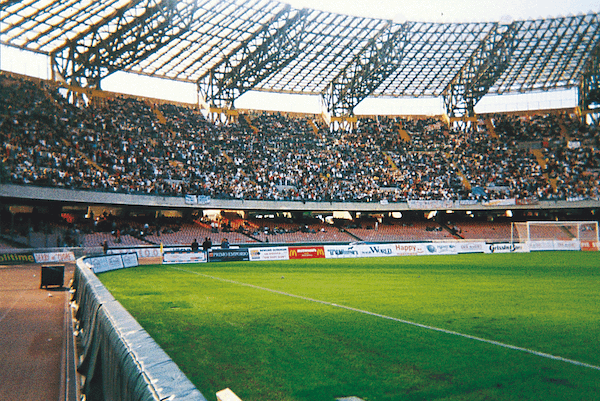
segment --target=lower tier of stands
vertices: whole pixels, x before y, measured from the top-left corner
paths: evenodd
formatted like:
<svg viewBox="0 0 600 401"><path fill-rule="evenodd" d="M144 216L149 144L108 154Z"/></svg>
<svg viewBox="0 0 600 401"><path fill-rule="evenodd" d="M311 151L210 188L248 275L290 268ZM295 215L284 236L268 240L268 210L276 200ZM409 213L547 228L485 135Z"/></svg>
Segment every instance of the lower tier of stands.
<svg viewBox="0 0 600 401"><path fill-rule="evenodd" d="M67 227L55 227L51 233L35 232L24 235L11 234L4 229L3 237L11 240L5 242L4 247L16 249L21 248L51 248L67 246L79 246L90 248L107 246L111 248L160 245L167 246L188 246L196 239L200 244L208 237L216 247L225 239L232 245L265 244L324 243L347 243L359 241L372 242L397 242L467 240L483 240L493 242L511 241L511 224L507 222L460 222L451 227L428 221L406 223L378 224L369 223L359 227L338 227L324 223L299 224L289 223L278 223L267 221L252 221L246 224L247 228L236 231L208 228L201 224L193 223L172 224L158 229L151 227L148 231L152 234L121 234L116 231L108 232L79 232L74 236L71 229ZM568 234L560 232L558 238L570 239ZM73 242L67 245L63 240L71 237Z"/></svg>

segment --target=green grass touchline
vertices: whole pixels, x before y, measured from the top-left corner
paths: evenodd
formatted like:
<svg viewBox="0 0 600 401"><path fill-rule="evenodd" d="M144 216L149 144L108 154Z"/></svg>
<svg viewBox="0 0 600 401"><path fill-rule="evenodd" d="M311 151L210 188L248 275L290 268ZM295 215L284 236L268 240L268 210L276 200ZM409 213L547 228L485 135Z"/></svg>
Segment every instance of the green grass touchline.
<svg viewBox="0 0 600 401"><path fill-rule="evenodd" d="M268 288L209 275L173 266L167 266L172 269L200 276L211 279L261 290L308 301L344 309L364 314L418 327L430 330L474 340L514 350L524 352L538 356L592 369L600 371L600 366L590 364L558 356L530 349L483 338L449 330L406 320L392 317L381 314L326 301L315 299Z"/></svg>

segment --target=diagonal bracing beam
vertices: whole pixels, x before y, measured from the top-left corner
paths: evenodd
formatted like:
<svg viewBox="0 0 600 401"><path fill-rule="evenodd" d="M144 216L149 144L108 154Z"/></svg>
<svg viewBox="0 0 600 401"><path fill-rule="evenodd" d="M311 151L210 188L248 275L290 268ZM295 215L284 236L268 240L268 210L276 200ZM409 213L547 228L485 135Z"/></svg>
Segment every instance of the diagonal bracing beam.
<svg viewBox="0 0 600 401"><path fill-rule="evenodd" d="M451 117L473 116L476 103L484 96L508 67L514 48L514 40L516 32L516 23L508 25L496 24L486 37L472 54L465 64L443 92L443 96L447 114Z"/></svg>
<svg viewBox="0 0 600 401"><path fill-rule="evenodd" d="M197 82L199 91L205 102L211 106L222 108L233 108L235 100L244 93L252 89L262 81L289 63L299 52L302 39L304 35L304 25L308 13L306 9L294 10L288 5L283 10L273 17L271 21L254 35L243 42L226 57L199 78Z"/></svg>
<svg viewBox="0 0 600 401"><path fill-rule="evenodd" d="M144 2L136 1L133 6L117 10L101 25L92 26L88 31L79 35L54 53L54 63L58 66L61 74L70 82L76 82L83 86L98 87L100 80L115 71L125 69L150 55L158 50L179 34L188 26L194 13L195 7L194 3L189 4L185 7L178 6L178 2L174 0L160 1L151 0ZM109 34L100 31L108 26Z"/></svg>
<svg viewBox="0 0 600 401"><path fill-rule="evenodd" d="M328 89L321 94L323 102L331 116L342 116L353 115L354 108L374 91L396 70L402 59L409 29L408 24L400 25L389 22L368 44L336 77L329 85Z"/></svg>
<svg viewBox="0 0 600 401"><path fill-rule="evenodd" d="M590 105L600 105L600 45L593 50L590 58L587 64L586 69L583 75L579 90L579 106L582 111L588 111L591 109Z"/></svg>

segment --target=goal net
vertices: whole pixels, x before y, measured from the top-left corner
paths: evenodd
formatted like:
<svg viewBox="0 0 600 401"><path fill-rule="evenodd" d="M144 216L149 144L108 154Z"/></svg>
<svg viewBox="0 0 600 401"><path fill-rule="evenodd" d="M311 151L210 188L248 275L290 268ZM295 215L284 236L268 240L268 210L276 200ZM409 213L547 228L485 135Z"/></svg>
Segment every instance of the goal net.
<svg viewBox="0 0 600 401"><path fill-rule="evenodd" d="M515 243L528 243L531 249L555 249L559 248L564 249L579 247L579 244L583 244L588 247L597 247L599 239L598 221L529 221L527 222L513 222L511 232L511 242ZM568 246L570 242L573 246Z"/></svg>

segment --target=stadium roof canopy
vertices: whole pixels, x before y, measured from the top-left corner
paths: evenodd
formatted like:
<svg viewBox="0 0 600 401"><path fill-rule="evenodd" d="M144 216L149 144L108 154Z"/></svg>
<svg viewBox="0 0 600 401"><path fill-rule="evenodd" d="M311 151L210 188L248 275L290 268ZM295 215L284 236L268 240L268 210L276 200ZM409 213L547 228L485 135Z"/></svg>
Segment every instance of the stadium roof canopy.
<svg viewBox="0 0 600 401"><path fill-rule="evenodd" d="M116 71L125 71L157 77L196 83L209 104L220 107L231 107L235 99L248 90L320 95L333 115L352 114L354 107L366 97L384 96L443 97L450 116L472 114L474 105L485 95L572 88L596 81L600 35L600 19L598 14L510 22L458 23L395 22L388 20L350 16L308 9L296 9L284 3L267 0L4 0L1 5L0 38L3 44L50 55L54 77L84 86L98 87L101 80Z"/></svg>

